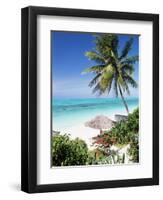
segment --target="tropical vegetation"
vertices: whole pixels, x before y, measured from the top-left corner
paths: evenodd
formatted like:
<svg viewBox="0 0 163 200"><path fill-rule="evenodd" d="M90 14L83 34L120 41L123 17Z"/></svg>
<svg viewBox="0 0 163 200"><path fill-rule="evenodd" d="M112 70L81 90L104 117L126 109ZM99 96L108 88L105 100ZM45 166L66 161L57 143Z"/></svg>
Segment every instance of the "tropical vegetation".
<svg viewBox="0 0 163 200"><path fill-rule="evenodd" d="M138 57L137 55L133 56L128 56L133 44L133 39L132 37L128 40L124 46L124 47L120 53L119 48L119 39L118 35L114 34L100 34L95 36L95 50L90 51L86 52L86 56L91 60L95 61L97 64L88 68L83 71L83 73L92 73L95 75L94 77L89 84L90 87L93 87L93 93L97 93L100 95L108 93L109 94L111 90L112 89L117 97L119 96L121 97L127 112L128 115L129 113L129 109L124 97L124 92L127 92L127 94L130 94L130 90L129 88L130 86L136 88L137 84L133 77L134 68L134 64L138 61Z"/></svg>
<svg viewBox="0 0 163 200"><path fill-rule="evenodd" d="M88 155L88 151L87 144L82 140L78 138L74 139L70 139L69 135L65 134L63 135L57 134L52 137L52 165L55 166L62 166L81 165L85 165Z"/></svg>
<svg viewBox="0 0 163 200"><path fill-rule="evenodd" d="M123 147L127 145L130 145L130 148L128 150L128 154L130 157L130 161L135 162L139 162L139 110L138 108L134 110L132 114L129 114L128 119L116 123L116 124L112 129L108 131L103 131L105 132L101 134L96 137L94 137L94 143L98 148L99 149L106 154L110 154L110 147L113 145L120 147Z"/></svg>
<svg viewBox="0 0 163 200"><path fill-rule="evenodd" d="M100 134L93 138L93 144L95 148L93 150L89 150L86 143L82 140L78 138L74 139L70 139L70 136L66 134L62 135L61 134L57 134L52 137L52 166L62 166L81 165L85 165L108 164L120 164L125 162L125 154L119 154L119 150L112 150L112 146L118 147L119 149L129 144L129 147L127 153L132 163L136 163L139 162L139 110L138 108L133 111L133 113L129 114L127 119L116 123L116 124L111 130L105 131L101 134Z"/></svg>
<svg viewBox="0 0 163 200"><path fill-rule="evenodd" d="M136 82L133 77L134 70L134 64L139 60L137 55L130 56L130 52L132 48L133 43L133 39L131 36L125 44L123 48L119 48L119 36L115 34L97 34L95 37L95 49L91 51L86 52L86 56L91 60L95 62L96 64L84 70L83 73L92 73L94 76L88 85L93 89L93 93L97 93L99 95L109 95L113 90L117 98L120 96L125 107L127 114L126 118L122 120L115 122L115 125L111 129L103 131L102 130L100 134L93 138L92 149L89 149L85 141L78 138L72 139L69 135L65 133L64 135L59 133L52 136L52 165L55 166L89 165L104 164L118 164L125 163L126 157L128 157L128 162L135 163L139 163L139 108L136 109L130 114L129 109L125 99L126 94L130 95L130 91L131 87L135 88L138 86ZM121 151L124 147L128 149L125 152Z"/></svg>

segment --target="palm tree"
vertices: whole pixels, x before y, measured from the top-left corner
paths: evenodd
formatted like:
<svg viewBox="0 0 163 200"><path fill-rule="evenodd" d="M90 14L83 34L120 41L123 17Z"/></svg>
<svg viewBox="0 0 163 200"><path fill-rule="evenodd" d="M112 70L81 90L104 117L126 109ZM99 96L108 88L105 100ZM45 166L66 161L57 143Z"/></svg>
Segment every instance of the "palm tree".
<svg viewBox="0 0 163 200"><path fill-rule="evenodd" d="M123 95L124 92L126 92L130 95L129 85L130 86L137 88L137 84L135 80L133 79L134 65L138 60L138 56L133 56L129 57L128 54L132 47L133 42L133 38L131 36L129 39L124 46L124 47L120 53L119 50L119 46L118 48L119 40L119 39L117 35L111 34L101 34L95 36L95 50L87 52L86 51L86 56L91 60L95 61L98 65L92 66L84 70L83 73L91 73L95 74L95 76L91 81L89 84L90 87L94 87L93 89L93 93L98 93L100 95L108 93L109 94L111 90L112 89L113 89L117 98L120 94L121 97L127 112L127 114L129 114L129 110L127 104Z"/></svg>

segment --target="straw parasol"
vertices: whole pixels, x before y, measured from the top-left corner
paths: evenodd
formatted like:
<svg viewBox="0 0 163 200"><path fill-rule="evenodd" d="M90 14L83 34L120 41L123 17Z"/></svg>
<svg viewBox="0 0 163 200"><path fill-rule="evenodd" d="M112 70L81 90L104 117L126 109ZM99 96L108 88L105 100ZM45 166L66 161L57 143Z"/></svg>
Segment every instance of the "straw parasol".
<svg viewBox="0 0 163 200"><path fill-rule="evenodd" d="M100 115L98 116L97 116L93 119L85 123L85 126L90 127L95 129L99 129L100 131L101 134L102 132L102 130L105 129L111 129L115 124L115 122L107 117L108 116Z"/></svg>

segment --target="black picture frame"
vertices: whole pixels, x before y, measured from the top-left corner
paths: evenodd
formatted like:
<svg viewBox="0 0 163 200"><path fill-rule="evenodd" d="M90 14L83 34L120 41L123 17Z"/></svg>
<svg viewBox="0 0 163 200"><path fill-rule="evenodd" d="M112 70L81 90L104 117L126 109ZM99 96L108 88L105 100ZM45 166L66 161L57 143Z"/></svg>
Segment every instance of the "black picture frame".
<svg viewBox="0 0 163 200"><path fill-rule="evenodd" d="M21 65L21 78L22 76L21 85L21 133L21 190L30 193L45 192L64 191L73 190L96 189L104 188L127 187L136 186L159 185L159 14L132 13L94 10L70 9L61 8L39 7L31 6L22 9L21 16ZM37 15L65 16L94 18L115 19L149 21L153 22L153 178L146 178L122 180L88 182L55 184L39 185L37 183Z"/></svg>

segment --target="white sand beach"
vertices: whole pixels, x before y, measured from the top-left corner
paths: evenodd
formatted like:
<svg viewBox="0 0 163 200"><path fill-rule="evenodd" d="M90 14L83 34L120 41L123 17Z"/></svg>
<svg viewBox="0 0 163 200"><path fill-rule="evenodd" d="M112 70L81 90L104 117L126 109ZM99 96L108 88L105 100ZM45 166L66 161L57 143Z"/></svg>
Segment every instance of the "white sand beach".
<svg viewBox="0 0 163 200"><path fill-rule="evenodd" d="M69 134L72 139L79 138L83 140L87 143L88 148L91 149L95 148L92 144L93 140L92 138L98 135L99 133L100 135L100 130L98 129L91 128L85 125L85 123L81 123L83 124L76 124L75 126L69 127L60 128L59 130L55 130L53 131L60 132L60 134ZM110 119L114 121L115 119L114 115L109 115L111 116L106 116ZM124 115L126 114L121 112L120 114Z"/></svg>
<svg viewBox="0 0 163 200"><path fill-rule="evenodd" d="M97 129L95 129L87 127L83 124L78 124L80 125L72 126L74 127L65 128L62 130L60 130L60 134L70 134L70 137L73 139L77 138L77 137L83 140L87 143L89 149L92 149L93 148L92 143L92 137L94 137L98 135L99 133L100 135L100 131Z"/></svg>
<svg viewBox="0 0 163 200"><path fill-rule="evenodd" d="M92 137L94 137L98 135L99 133L100 135L100 131L97 129L90 128L85 126L86 125L81 124L70 128L69 128L62 130L61 130L60 134L64 134L67 133L71 135L69 136L73 139L77 138L77 137L84 140L86 142L89 149L90 150L96 149L95 148L94 144L93 146L92 144L93 140ZM129 147L129 145L126 146L122 148L119 148L113 145L111 148L111 150L119 150L120 155L121 154L125 153L125 163L129 163L129 156L127 154L127 150Z"/></svg>
<svg viewBox="0 0 163 200"><path fill-rule="evenodd" d="M55 131L60 133L61 134L69 134L70 138L75 139L75 138L79 138L85 141L90 151L96 148L95 144L94 146L93 143L93 137L94 137L100 134L100 130L99 129L91 128L86 125L86 123L81 123L83 124L78 124L74 126L65 128L60 128L60 130L55 130ZM119 153L119 155L121 155L125 154L125 163L130 163L128 153L127 155L128 148L131 146L127 145L121 148L118 147L113 145L110 150L118 151ZM115 115L113 115L108 118L112 120L115 121ZM125 116L125 113L121 114L123 116ZM96 115L95 119L97 117ZM92 120L91 118L90 120Z"/></svg>

